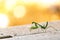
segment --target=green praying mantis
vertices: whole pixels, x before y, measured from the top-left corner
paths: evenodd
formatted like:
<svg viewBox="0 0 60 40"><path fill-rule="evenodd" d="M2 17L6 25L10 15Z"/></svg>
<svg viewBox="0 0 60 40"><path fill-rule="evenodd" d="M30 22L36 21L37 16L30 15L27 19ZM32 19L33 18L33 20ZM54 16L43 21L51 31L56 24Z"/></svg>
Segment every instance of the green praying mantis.
<svg viewBox="0 0 60 40"><path fill-rule="evenodd" d="M42 25L35 22L32 22L32 24L36 25L34 26L33 26L29 29L38 29L40 26L40 28L45 30L46 28L47 30L48 24L48 23L47 21L45 25ZM51 26L51 27L57 31L54 27ZM45 31L45 32L46 32L47 31Z"/></svg>

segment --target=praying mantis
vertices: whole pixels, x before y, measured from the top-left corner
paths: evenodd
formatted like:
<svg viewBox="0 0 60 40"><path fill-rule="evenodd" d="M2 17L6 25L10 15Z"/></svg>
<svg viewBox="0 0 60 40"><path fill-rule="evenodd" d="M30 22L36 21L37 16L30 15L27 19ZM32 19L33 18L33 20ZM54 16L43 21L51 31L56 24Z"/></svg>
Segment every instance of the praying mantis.
<svg viewBox="0 0 60 40"><path fill-rule="evenodd" d="M34 26L33 26L29 29L38 29L40 27L42 29L44 29L46 33L46 30L45 29L49 28L48 27L48 22L46 22L46 25L42 25L35 22L32 22L32 24L36 25ZM50 26L51 27L57 31L54 27Z"/></svg>

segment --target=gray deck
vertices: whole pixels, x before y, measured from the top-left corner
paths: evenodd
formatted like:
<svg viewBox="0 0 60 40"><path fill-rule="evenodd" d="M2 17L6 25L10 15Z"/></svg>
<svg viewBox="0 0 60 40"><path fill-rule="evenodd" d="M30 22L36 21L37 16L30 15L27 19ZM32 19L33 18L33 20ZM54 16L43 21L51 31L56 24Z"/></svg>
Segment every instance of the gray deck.
<svg viewBox="0 0 60 40"><path fill-rule="evenodd" d="M10 28L0 29L0 34L4 34L2 35L0 35L1 36L12 35L13 37L14 38L4 39L0 39L1 40L60 40L60 21L57 21L53 22L49 22L48 28L50 26L52 26L57 29L57 31L52 28L51 27L47 29L45 33L44 34L42 30L41 29L41 28L34 30L30 31L29 29L31 26L31 24L27 25L21 25L21 27L19 26ZM40 24L44 24L46 23L42 23ZM16 36L13 35L17 34L16 35Z"/></svg>

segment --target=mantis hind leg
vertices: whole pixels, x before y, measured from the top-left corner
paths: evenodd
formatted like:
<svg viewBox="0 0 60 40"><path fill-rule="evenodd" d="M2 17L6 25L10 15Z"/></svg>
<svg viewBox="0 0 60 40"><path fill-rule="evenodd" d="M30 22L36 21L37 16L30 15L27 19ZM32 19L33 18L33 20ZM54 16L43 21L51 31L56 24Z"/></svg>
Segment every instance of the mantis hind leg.
<svg viewBox="0 0 60 40"><path fill-rule="evenodd" d="M46 33L46 29L42 29L41 27L42 32L45 33Z"/></svg>
<svg viewBox="0 0 60 40"><path fill-rule="evenodd" d="M51 27L52 28L56 31L59 31L57 29L51 26L50 25L47 29Z"/></svg>

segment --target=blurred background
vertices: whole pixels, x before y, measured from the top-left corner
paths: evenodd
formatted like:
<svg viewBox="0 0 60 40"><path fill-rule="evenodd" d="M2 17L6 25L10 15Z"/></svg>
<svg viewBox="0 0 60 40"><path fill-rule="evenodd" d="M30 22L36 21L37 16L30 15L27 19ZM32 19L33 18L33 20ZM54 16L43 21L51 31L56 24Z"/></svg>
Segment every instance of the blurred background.
<svg viewBox="0 0 60 40"><path fill-rule="evenodd" d="M60 20L60 0L0 0L0 28L4 28L12 26L22 25L27 24L31 24L32 21L39 22L37 23L41 22L52 21Z"/></svg>

